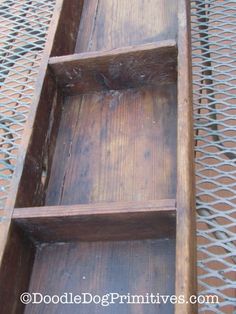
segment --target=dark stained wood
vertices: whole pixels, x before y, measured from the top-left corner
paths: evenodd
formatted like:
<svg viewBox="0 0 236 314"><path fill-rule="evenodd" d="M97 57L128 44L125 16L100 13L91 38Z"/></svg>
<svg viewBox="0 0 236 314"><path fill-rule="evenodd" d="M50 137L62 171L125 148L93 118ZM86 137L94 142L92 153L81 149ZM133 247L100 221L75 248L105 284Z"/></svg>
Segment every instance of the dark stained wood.
<svg viewBox="0 0 236 314"><path fill-rule="evenodd" d="M193 117L192 98L191 56L190 19L190 3L186 0L178 0L178 22L179 26L178 31L178 45L179 49L178 60L178 123L177 170L177 217L176 248L176 295L184 295L186 299L193 295L197 295L196 264L196 219L195 214L194 163ZM175 311L176 314L182 314L197 313L197 305L187 304L176 304Z"/></svg>
<svg viewBox="0 0 236 314"><path fill-rule="evenodd" d="M53 42L53 45L50 56L57 56L74 53L75 48L77 35L79 30L80 18L83 10L84 0L64 0L61 4L62 8L58 25ZM88 0L93 3L93 1Z"/></svg>
<svg viewBox="0 0 236 314"><path fill-rule="evenodd" d="M138 295L147 293L174 294L175 252L175 240L156 240L109 242L82 242L63 244L56 244L44 245L38 248L31 280L29 291L33 292L36 291L46 294L52 295L57 294L61 295L65 292L72 292L75 294L80 294L84 292L101 295L113 292L117 292L123 295L129 293ZM70 313L93 314L91 313L112 314L130 313L151 314L156 313L167 314L174 313L174 306L169 303L166 305L162 304L148 305L114 304L108 307L104 307L92 304L82 305L78 304L70 305L55 304L47 305L43 304L33 305L26 305L25 314L41 313L51 313Z"/></svg>
<svg viewBox="0 0 236 314"><path fill-rule="evenodd" d="M63 205L112 201L135 201L170 198L175 198L176 187L176 84L160 87L90 94L81 96L67 97L63 109L63 113L58 136L46 198L46 205Z"/></svg>
<svg viewBox="0 0 236 314"><path fill-rule="evenodd" d="M9 237L4 252L1 265L0 278L0 295L1 313L14 314L19 313L23 313L24 309L24 305L19 301L20 295L24 292L28 291L31 273L34 261L35 249L33 245L22 230L16 226L12 224L9 233Z"/></svg>
<svg viewBox="0 0 236 314"><path fill-rule="evenodd" d="M45 206L37 207L15 208L13 214L13 219L29 218L58 217L83 215L94 214L104 214L127 213L133 211L137 212L154 211L158 211L162 212L169 211L175 211L176 202L175 199L161 199L159 200L140 201L120 202L113 202L101 203L68 205L64 206Z"/></svg>
<svg viewBox="0 0 236 314"><path fill-rule="evenodd" d="M95 91L110 90L115 90L145 86L158 86L165 84L176 82L177 50L175 40L167 40L150 44L126 47L119 48L109 51L104 51L76 54L67 56L50 58L49 63L56 77L59 86L63 89L64 93L69 95L73 94L84 93Z"/></svg>
<svg viewBox="0 0 236 314"><path fill-rule="evenodd" d="M177 15L177 9L178 1L174 0L125 0L90 0L85 1L80 24L75 51L76 53L81 52L107 50L117 49L116 48L148 43L152 43L163 40L170 39L176 39L178 30Z"/></svg>
<svg viewBox="0 0 236 314"><path fill-rule="evenodd" d="M113 240L141 239L156 238L166 238L175 237L175 200L158 200L160 201L138 202L102 203L83 205L28 208L14 209L13 220L29 233L29 236L40 242L81 240L86 241Z"/></svg>
<svg viewBox="0 0 236 314"><path fill-rule="evenodd" d="M59 89L58 91L53 79L48 71L46 74L42 89L42 91L37 109L35 121L33 129L24 164L24 167L20 182L15 206L19 207L24 206L39 206L44 204L45 198L45 193L50 175L51 165L55 147L59 122L61 114L62 102L62 96Z"/></svg>

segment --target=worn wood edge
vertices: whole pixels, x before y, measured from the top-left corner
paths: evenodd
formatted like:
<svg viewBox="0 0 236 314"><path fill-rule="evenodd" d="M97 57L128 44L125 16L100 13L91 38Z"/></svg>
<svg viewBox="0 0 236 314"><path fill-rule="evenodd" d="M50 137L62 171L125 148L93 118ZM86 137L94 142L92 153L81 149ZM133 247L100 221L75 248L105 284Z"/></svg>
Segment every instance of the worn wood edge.
<svg viewBox="0 0 236 314"><path fill-rule="evenodd" d="M71 0L69 1L67 0L63 2L63 7L60 16L58 24L58 28L54 38L53 45L51 51L51 56L73 53L74 49L75 49L77 36L84 4L84 0ZM64 38L66 40L60 40Z"/></svg>
<svg viewBox="0 0 236 314"><path fill-rule="evenodd" d="M145 201L137 202L109 202L103 203L85 204L81 204L62 206L45 206L41 207L19 208L14 209L12 218L14 219L39 218L62 217L90 215L114 214L121 213L147 212L171 212L175 213L175 199L166 199L164 200Z"/></svg>
<svg viewBox="0 0 236 314"><path fill-rule="evenodd" d="M69 55L54 57L49 58L49 65L52 65L51 66L63 63L69 63L73 61L87 60L100 58L107 57L105 58L118 56L120 55L124 55L128 53L142 52L155 50L165 48L177 48L177 44L175 40L164 40L162 41L158 41L154 43L150 43L146 44L129 46L125 47L122 47L110 50L97 51L78 53Z"/></svg>
<svg viewBox="0 0 236 314"><path fill-rule="evenodd" d="M17 209L16 215L12 218L12 222L20 227L28 236L35 245L46 243L64 242L85 241L120 241L144 239L159 238L175 238L176 234L176 211L174 205L176 200L163 200L158 205L156 201L140 202L126 202L95 204L94 208L92 204L85 205L55 206L54 205L54 212L46 211L53 208L46 207L44 212L40 211L40 207L35 210L32 208L27 209L27 213L21 213L21 209ZM116 206L111 208L112 204Z"/></svg>
<svg viewBox="0 0 236 314"><path fill-rule="evenodd" d="M1 219L0 226L0 267L1 265L5 247L7 242L9 230L11 222L11 217L13 212L14 204L16 199L18 187L22 173L26 154L27 150L30 140L38 103L40 98L41 90L46 72L48 64L48 60L50 55L53 43L53 39L58 25L59 19L63 4L64 0L56 0L52 19L49 27L46 44L39 69L38 74L35 85L35 91L28 116L25 126L17 156L16 167L12 178L11 185Z"/></svg>
<svg viewBox="0 0 236 314"><path fill-rule="evenodd" d="M0 295L1 313L24 313L24 304L20 301L20 297L21 293L28 290L29 286L30 278L33 267L36 252L34 243L30 241L29 237L26 234L20 227L15 224L11 224L9 232L8 240L6 244L5 251L2 261L0 276Z"/></svg>
<svg viewBox="0 0 236 314"><path fill-rule="evenodd" d="M176 253L176 296L183 295L187 299L192 295L197 295L196 264L196 232L195 201L195 184L194 161L193 111L192 104L192 74L191 51L190 22L190 3L186 0L178 0L178 45L179 49L178 60L178 102L177 155L177 208ZM176 304L175 309L175 314L188 314L197 313L197 305L188 303L182 304Z"/></svg>

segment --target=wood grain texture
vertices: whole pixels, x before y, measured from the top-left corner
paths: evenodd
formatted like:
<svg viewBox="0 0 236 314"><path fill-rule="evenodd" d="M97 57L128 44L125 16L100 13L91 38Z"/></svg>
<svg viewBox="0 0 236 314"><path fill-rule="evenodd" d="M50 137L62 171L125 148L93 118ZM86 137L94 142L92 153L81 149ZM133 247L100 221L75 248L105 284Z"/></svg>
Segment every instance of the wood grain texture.
<svg viewBox="0 0 236 314"><path fill-rule="evenodd" d="M124 47L108 51L91 52L71 55L63 57L58 57L50 58L49 63L52 70L60 87L68 95L86 93L95 91L110 90L118 90L128 88L147 86L158 86L165 84L176 82L177 50L175 40L167 40L165 41L143 45Z"/></svg>
<svg viewBox="0 0 236 314"><path fill-rule="evenodd" d="M177 0L150 0L146 1L140 0L91 0L85 1L80 24L75 52L83 52L92 51L109 50L132 45L151 43L161 40L172 39L176 39L178 30L177 23Z"/></svg>
<svg viewBox="0 0 236 314"><path fill-rule="evenodd" d="M35 250L33 245L22 230L11 223L11 227L9 233L9 237L4 252L2 260L0 275L0 295L1 313L14 314L19 313L23 313L24 309L24 304L21 303L19 298L22 293L28 290L29 286L30 278L34 260Z"/></svg>
<svg viewBox="0 0 236 314"><path fill-rule="evenodd" d="M57 56L74 53L75 48L76 44L76 40L79 28L80 20L81 15L83 10L84 0L64 0L60 15L60 17L55 35L51 52L50 56ZM89 0L89 2L93 2L93 0Z"/></svg>
<svg viewBox="0 0 236 314"><path fill-rule="evenodd" d="M43 206L37 207L15 208L13 214L13 219L29 218L58 217L84 215L111 214L122 213L127 213L133 211L137 212L154 211L164 212L167 211L175 211L176 202L175 199L161 199L159 200L140 201L136 202L132 201L128 202L108 202L104 203L82 204L69 205L59 206Z"/></svg>
<svg viewBox="0 0 236 314"><path fill-rule="evenodd" d="M81 242L65 244L56 244L44 245L38 248L31 280L29 292L37 291L48 295L61 294L67 291L71 291L77 294L85 292L101 295L111 292L117 292L123 295L128 293L141 295L150 292L165 294L174 294L175 252L175 240L145 240L143 241L99 242ZM156 313L169 314L174 312L174 305L168 304L143 305L139 304L135 305L115 304L108 307L104 307L92 304L82 305L77 304L57 305L46 305L42 303L37 305L27 305L25 312L26 314L41 313L55 313L59 314L68 313L80 313L87 314L96 313L119 314L123 313L136 314L151 314Z"/></svg>
<svg viewBox="0 0 236 314"><path fill-rule="evenodd" d="M171 238L175 237L175 200L162 200L158 201L136 202L104 203L81 205L28 208L20 208L14 210L13 220L22 228L27 231L31 238L38 242L66 241L83 240L81 241L120 240L158 238Z"/></svg>
<svg viewBox="0 0 236 314"><path fill-rule="evenodd" d="M197 295L196 274L196 226L195 208L194 167L194 158L193 121L192 94L191 57L190 18L190 3L186 0L178 0L178 20L179 25L178 32L178 45L179 49L178 60L178 122L177 173L177 221L176 244L176 295L184 295L187 300L192 295ZM176 304L175 311L176 314L182 314L197 313L197 305L188 304Z"/></svg>
<svg viewBox="0 0 236 314"><path fill-rule="evenodd" d="M35 122L33 126L33 130L31 135L31 139L28 147L23 170L16 199L15 206L19 207L26 206L39 206L44 204L45 194L50 174L52 159L54 152L61 112L62 102L62 95L59 90L57 90L55 83L48 70L45 77L36 114Z"/></svg>
<svg viewBox="0 0 236 314"><path fill-rule="evenodd" d="M91 94L87 95L68 97L63 108L63 114L58 136L46 198L46 205L63 205L113 201L135 201L171 198L175 198L176 187L176 85L170 85L161 87Z"/></svg>

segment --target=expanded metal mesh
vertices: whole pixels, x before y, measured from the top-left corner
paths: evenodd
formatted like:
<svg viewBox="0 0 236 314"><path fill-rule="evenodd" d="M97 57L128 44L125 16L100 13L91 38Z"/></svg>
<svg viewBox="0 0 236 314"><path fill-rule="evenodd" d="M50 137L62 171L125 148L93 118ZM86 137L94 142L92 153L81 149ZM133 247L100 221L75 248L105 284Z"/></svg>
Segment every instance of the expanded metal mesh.
<svg viewBox="0 0 236 314"><path fill-rule="evenodd" d="M236 195L236 49L236 0L191 0L192 12L193 73L195 122L197 197L198 229L198 277L200 294L217 294L220 298L220 304L203 304L198 311L205 313L234 313L236 301L235 295L236 259L235 253ZM0 2L0 152L0 207L4 205L15 165L18 147L27 117L34 92L34 85L49 25L56 0L8 0Z"/></svg>
<svg viewBox="0 0 236 314"><path fill-rule="evenodd" d="M0 1L0 184L1 188L0 193L0 209L4 206L15 165L18 146L22 133L34 92L34 86L38 71L40 60L45 44L47 31L52 16L55 0L8 0L4 1Z"/></svg>
<svg viewBox="0 0 236 314"><path fill-rule="evenodd" d="M201 0L192 2L192 41L194 98L195 128L196 134L195 138L197 193L197 221L198 243L198 272L199 294L215 294L219 296L220 304L205 304L199 307L199 312L208 313L235 313L236 297L236 182L236 0Z"/></svg>

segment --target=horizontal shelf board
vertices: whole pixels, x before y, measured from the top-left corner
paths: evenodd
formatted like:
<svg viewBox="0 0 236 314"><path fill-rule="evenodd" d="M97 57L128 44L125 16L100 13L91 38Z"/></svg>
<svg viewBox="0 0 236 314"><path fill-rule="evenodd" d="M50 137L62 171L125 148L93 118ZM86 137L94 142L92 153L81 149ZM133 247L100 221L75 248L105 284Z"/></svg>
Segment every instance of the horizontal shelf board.
<svg viewBox="0 0 236 314"><path fill-rule="evenodd" d="M107 51L89 52L59 57L50 57L49 64L59 84L64 90L65 94L71 94L86 93L95 91L110 90L115 90L129 88L133 88L150 85L157 85L176 82L177 73L177 48L175 40L165 40L159 42L115 49Z"/></svg>
<svg viewBox="0 0 236 314"><path fill-rule="evenodd" d="M144 239L147 238L171 238L175 237L175 222L176 212L174 199L162 200L142 202L121 202L63 206L53 206L29 208L19 208L14 210L13 217L13 221L18 224L32 236L36 240L42 242L65 241L81 240L84 241L110 240Z"/></svg>
<svg viewBox="0 0 236 314"><path fill-rule="evenodd" d="M161 211L159 212L171 211L175 212L175 199L165 199L161 200L140 201L118 202L112 202L84 204L67 205L57 206L28 207L26 208L15 208L13 214L13 219L30 218L43 218L71 216L95 215L110 214L125 213L153 211Z"/></svg>

